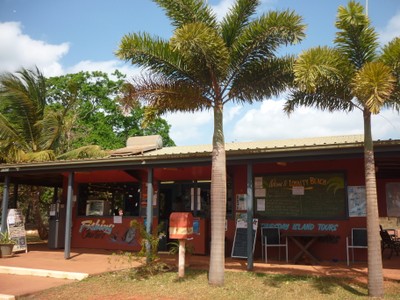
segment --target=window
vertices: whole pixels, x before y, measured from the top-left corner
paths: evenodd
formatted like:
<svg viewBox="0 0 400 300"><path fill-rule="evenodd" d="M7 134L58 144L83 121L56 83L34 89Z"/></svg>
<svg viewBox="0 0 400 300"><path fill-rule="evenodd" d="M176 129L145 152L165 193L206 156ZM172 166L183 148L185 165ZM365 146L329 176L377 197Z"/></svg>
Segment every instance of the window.
<svg viewBox="0 0 400 300"><path fill-rule="evenodd" d="M83 216L88 216L92 215L101 216L121 215L128 216L139 216L140 206L140 188L139 184L125 183L87 183L79 185L78 200L78 215Z"/></svg>

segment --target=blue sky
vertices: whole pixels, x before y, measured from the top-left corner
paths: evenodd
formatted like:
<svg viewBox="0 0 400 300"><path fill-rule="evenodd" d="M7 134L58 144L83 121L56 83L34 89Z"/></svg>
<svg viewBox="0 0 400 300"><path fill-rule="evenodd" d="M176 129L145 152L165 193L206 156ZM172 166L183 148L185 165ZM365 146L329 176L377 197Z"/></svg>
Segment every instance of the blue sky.
<svg viewBox="0 0 400 300"><path fill-rule="evenodd" d="M39 66L46 76L54 76L70 73L98 70L109 72L118 69L129 76L139 74L137 69L117 59L114 54L123 35L132 32L144 31L168 39L172 34L172 28L168 19L157 5L149 0L71 0L67 1L47 0L0 0L0 71L14 71L22 66L26 67ZM349 114L341 113L331 114L308 108L300 108L289 119L282 111L284 95L274 99L266 99L262 102L243 106L229 105L225 107L225 142L282 139L352 134L362 134L362 117L360 112L356 111ZM336 0L263 0L258 13L261 14L269 10L291 9L301 15L308 26L306 39L298 46L280 49L280 53L297 53L312 46L323 45L331 46L336 30L334 23L339 5L346 5L348 1ZM172 126L170 134L178 145L204 144L211 143L213 122L211 111L192 114L171 114L164 116ZM400 0L368 0L368 14L373 24L380 35L382 45L400 34ZM396 113L385 111L373 118L373 131L374 139L400 139L400 116ZM232 4L233 0L208 0L219 17L223 16ZM367 0L363 0L359 2L365 5Z"/></svg>

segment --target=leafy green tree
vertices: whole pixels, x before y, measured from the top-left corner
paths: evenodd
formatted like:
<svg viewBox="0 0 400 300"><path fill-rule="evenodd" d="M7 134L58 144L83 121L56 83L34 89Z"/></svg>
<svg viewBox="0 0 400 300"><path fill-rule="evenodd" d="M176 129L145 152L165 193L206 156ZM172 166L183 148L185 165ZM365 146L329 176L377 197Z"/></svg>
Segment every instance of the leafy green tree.
<svg viewBox="0 0 400 300"><path fill-rule="evenodd" d="M215 15L204 0L153 0L163 9L171 20L174 31L173 36L168 40L145 33L133 33L125 35L122 39L116 54L120 58L146 69L147 73L136 78L131 82L131 104L143 100L148 103L153 112L159 113L179 111L197 111L207 109L212 110L214 115L214 130L212 142L211 209L211 243L209 283L215 285L224 285L224 248L226 209L226 159L223 126L223 108L227 102L251 103L279 93L284 90L292 79L291 67L292 57L277 57L277 51L280 46L299 42L304 36L304 26L301 17L290 11L276 12L272 11L253 18L260 3L256 0L237 0L222 21L218 22Z"/></svg>
<svg viewBox="0 0 400 300"><path fill-rule="evenodd" d="M396 38L382 49L381 55L378 48L377 34L370 24L368 17L364 14L362 5L351 0L346 7L339 6L336 23L337 31L335 41L335 47L318 47L307 50L300 54L294 65L295 81L296 85L286 103L285 109L287 113L292 113L297 106L313 106L323 110L333 111L338 110L350 111L356 108L362 112L364 121L364 146L367 213L368 247L368 267L369 295L375 297L380 297L384 294L383 286L382 263L380 244L378 210L373 142L371 130L371 114L378 114L383 107L391 107L398 110L400 106L399 93L400 39Z"/></svg>
<svg viewBox="0 0 400 300"><path fill-rule="evenodd" d="M144 108L138 105L131 109L127 110L119 103L118 99L124 96L124 75L117 71L113 75L117 78L113 81L106 73L98 72L84 72L49 78L47 82L48 90L48 100L54 110L58 110L63 107L70 108L64 116L64 135L59 148L59 153L74 151L68 154L75 154L83 149L96 150L92 147L86 147L90 145L97 145L104 149L117 149L125 146L127 138L131 136L161 134L165 146L175 145L169 136L170 127L164 119L156 118L150 123L144 125ZM90 156L90 152L85 154Z"/></svg>

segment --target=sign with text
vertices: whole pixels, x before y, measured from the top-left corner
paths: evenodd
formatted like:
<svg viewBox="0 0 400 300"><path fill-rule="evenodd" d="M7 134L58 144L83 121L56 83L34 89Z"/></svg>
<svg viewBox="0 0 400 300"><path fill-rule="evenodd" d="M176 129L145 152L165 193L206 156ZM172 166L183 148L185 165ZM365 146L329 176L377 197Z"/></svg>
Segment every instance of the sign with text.
<svg viewBox="0 0 400 300"><path fill-rule="evenodd" d="M345 177L343 173L337 172L333 173L322 173L284 174L264 176L255 178L256 182L262 182L262 186L258 185L258 189L264 191L263 195L255 198L255 203L257 208L256 215L263 218L288 219L345 219L347 216L347 206L345 184ZM265 201L265 204L260 202ZM258 195L261 193L254 193Z"/></svg>
<svg viewBox="0 0 400 300"><path fill-rule="evenodd" d="M236 228L234 240L231 257L243 258L247 258L248 257L247 252L247 221L242 219L238 219L236 224ZM253 219L252 242L253 240L252 251L254 252L256 233L257 235L258 219Z"/></svg>
<svg viewBox="0 0 400 300"><path fill-rule="evenodd" d="M13 248L13 252L23 251L27 251L27 247L26 234L23 217L22 212L20 209L9 209L7 217L7 221L8 231L10 236L16 243Z"/></svg>

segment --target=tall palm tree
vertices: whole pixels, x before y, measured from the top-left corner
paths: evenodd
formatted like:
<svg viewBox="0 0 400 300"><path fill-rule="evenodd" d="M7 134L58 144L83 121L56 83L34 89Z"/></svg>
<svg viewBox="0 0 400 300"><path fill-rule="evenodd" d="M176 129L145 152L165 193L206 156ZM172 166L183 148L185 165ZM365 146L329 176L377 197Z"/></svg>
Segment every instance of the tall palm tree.
<svg viewBox="0 0 400 300"><path fill-rule="evenodd" d="M61 140L65 122L64 117L69 108L68 106L58 110L50 109L47 104L47 96L46 79L37 67L35 70L22 69L15 73L4 73L0 75L0 157L3 162L40 161L56 160L57 148ZM42 239L47 239L48 230L42 218L42 214L40 210L40 195L44 189L34 187L30 187L31 195L29 199L37 224L39 233ZM65 154L61 158L67 158L104 156L105 152L93 146L89 146L74 150L74 152Z"/></svg>
<svg viewBox="0 0 400 300"><path fill-rule="evenodd" d="M4 73L0 75L0 155L2 160L6 162L35 161L55 160L53 148L58 136L60 120L55 113L45 113L46 103L46 91L45 78L37 68L34 70L22 69L16 73ZM30 191L31 196L30 201L37 224L39 233L42 238L47 238L48 233L47 228L44 224L40 210L40 189L31 186Z"/></svg>
<svg viewBox="0 0 400 300"><path fill-rule="evenodd" d="M0 153L4 161L11 162L41 160L52 160L55 158L53 149L59 135L59 130L61 121L58 114L54 113L45 113L46 103L46 91L45 78L37 68L34 70L22 69L16 73L5 73L0 75Z"/></svg>
<svg viewBox="0 0 400 300"><path fill-rule="evenodd" d="M287 87L287 83L292 80L291 65L292 57L277 57L277 51L280 46L299 42L304 36L304 27L301 17L290 11L276 12L272 11L252 19L260 2L256 0L237 0L220 23L205 0L152 0L164 9L174 28L173 36L168 40L145 33L134 33L125 35L120 42L117 56L147 70L147 74L133 80L131 92L133 102L137 100L145 100L152 110L161 113L169 111L195 111L209 109L213 111L214 117L211 187L211 244L209 278L209 283L213 285L224 285L224 247L226 208L226 159L223 126L223 107L227 102L251 103L279 93Z"/></svg>
<svg viewBox="0 0 400 300"><path fill-rule="evenodd" d="M285 111L290 114L297 106L312 106L328 111L341 110L349 111L357 107L362 111L364 122L364 155L367 213L368 247L368 266L369 292L371 296L383 296L383 285L382 264L379 231L379 224L373 143L371 128L371 114L378 114L383 107L391 107L399 110L399 85L400 39L395 39L381 50L383 54L379 55L378 48L377 34L370 24L368 17L364 14L362 5L351 0L346 7L339 6L336 23L337 31L335 41L335 47L318 47L307 50L300 54L294 65L295 82L296 86L292 91L285 105Z"/></svg>

